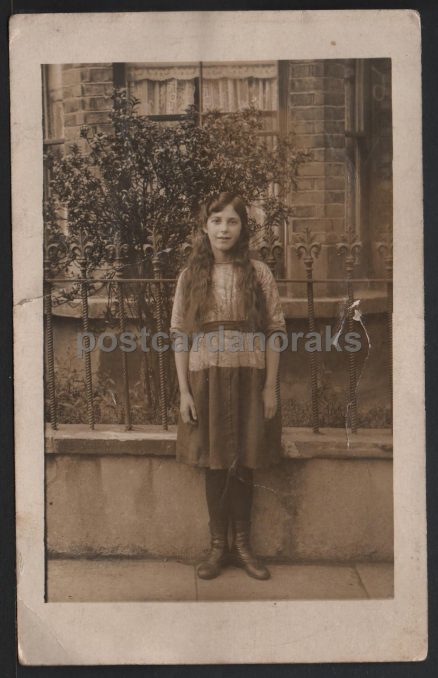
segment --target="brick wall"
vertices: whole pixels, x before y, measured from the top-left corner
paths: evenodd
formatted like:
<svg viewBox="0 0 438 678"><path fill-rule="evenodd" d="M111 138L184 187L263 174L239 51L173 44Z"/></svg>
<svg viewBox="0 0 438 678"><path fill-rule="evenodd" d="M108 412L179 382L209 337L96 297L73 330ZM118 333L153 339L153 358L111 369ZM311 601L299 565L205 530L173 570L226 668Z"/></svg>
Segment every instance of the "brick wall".
<svg viewBox="0 0 438 678"><path fill-rule="evenodd" d="M303 232L308 226L324 244L336 240L345 227L345 62L336 60L294 61L289 63L288 128L295 133L296 146L310 150L311 160L300 167L297 190L293 197L294 216L287 240L287 275L294 277L300 277L304 269L297 259L292 247L295 233ZM329 274L331 258L325 247L315 267L315 274Z"/></svg>
<svg viewBox="0 0 438 678"><path fill-rule="evenodd" d="M63 64L62 73L64 104L64 117L65 141L66 145L76 142L80 142L80 129L83 124L103 131L109 128L109 119L108 115L111 109L111 95L113 87L113 69L111 63L101 63L99 64Z"/></svg>
<svg viewBox="0 0 438 678"><path fill-rule="evenodd" d="M311 151L311 159L300 168L297 189L293 197L294 217L285 238L285 275L292 277L304 277L304 269L293 248L294 235L309 227L323 244L322 252L315 264L315 276L342 276L342 263L333 246L345 229L346 203L348 199L346 188L346 171L347 155L345 129L346 105L346 82L349 66L346 60L289 61L285 66L285 76L282 80L283 106L288 128L294 132L297 146ZM380 275L380 261L373 248L383 227L392 224L392 131L391 108L391 66L389 60L374 60L368 62L369 78L366 94L369 117L366 142L361 141L364 158L363 207L360 237L364 243L362 273ZM58 72L49 74L47 85L51 98L55 97L58 106L56 124L49 124L47 131L52 136L64 136L66 148L73 142L85 147L80 137L81 125L89 125L93 130L108 131L114 75L112 63L81 63L47 67ZM56 126L63 130L56 133L48 128Z"/></svg>
<svg viewBox="0 0 438 678"><path fill-rule="evenodd" d="M389 59L364 60L362 75L353 87L352 101L347 94L347 84L355 69L354 63L345 60L289 61L288 88L288 128L295 132L297 146L308 149L312 159L300 168L297 190L292 199L295 213L286 240L286 270L289 277L302 277L303 269L292 247L296 234L309 227L323 245L321 254L314 267L315 277L337 277L343 275L342 260L337 256L334 246L349 224L363 243L361 260L356 270L357 275L381 277L385 273L382 260L377 253L376 244L382 237L382 230L392 230L392 136L391 64ZM356 129L357 121L350 123L354 135L347 137L345 131L347 117L363 116L363 129ZM353 182L350 192L347 191L347 168Z"/></svg>

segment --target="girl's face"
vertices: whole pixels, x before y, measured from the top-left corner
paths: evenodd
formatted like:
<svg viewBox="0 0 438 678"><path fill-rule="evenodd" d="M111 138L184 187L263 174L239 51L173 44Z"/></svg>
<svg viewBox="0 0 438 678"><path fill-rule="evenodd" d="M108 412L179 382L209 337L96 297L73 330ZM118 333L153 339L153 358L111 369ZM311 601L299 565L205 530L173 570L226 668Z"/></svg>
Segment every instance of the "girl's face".
<svg viewBox="0 0 438 678"><path fill-rule="evenodd" d="M222 211L214 212L208 217L206 225L203 229L208 236L213 253L216 261L220 262L230 260L231 256L231 251L239 239L242 228L241 220L231 203L222 209Z"/></svg>

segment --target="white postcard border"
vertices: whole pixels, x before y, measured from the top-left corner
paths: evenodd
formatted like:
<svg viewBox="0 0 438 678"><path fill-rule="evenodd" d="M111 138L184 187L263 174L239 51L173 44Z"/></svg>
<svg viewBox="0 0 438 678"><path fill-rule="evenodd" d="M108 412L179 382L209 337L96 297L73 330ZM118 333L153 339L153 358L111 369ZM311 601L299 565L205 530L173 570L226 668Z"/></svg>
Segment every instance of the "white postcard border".
<svg viewBox="0 0 438 678"><path fill-rule="evenodd" d="M365 11L197 12L165 13L16 15L10 23L14 301L15 411L18 608L20 661L29 664L175 664L382 661L420 660L427 654L427 600L426 573L424 359L420 19L414 11ZM394 185L394 491L395 517L395 598L390 600L179 603L44 603L44 434L43 421L42 182L41 63L94 62L360 58L390 57L393 67Z"/></svg>

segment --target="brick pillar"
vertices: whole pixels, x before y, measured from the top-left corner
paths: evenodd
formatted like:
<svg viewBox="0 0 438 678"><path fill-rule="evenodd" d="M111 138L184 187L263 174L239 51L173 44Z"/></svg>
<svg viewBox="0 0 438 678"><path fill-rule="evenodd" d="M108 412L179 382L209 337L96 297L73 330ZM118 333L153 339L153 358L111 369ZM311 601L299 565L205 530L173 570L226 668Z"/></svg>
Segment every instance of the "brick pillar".
<svg viewBox="0 0 438 678"><path fill-rule="evenodd" d="M64 64L62 73L64 106L64 121L66 150L70 144L75 143L82 145L83 141L80 138L80 129L82 125L88 125L96 131L107 131L109 127L109 119L108 115L111 109L111 95L113 87L113 69L111 63L100 63L98 64Z"/></svg>
<svg viewBox="0 0 438 678"><path fill-rule="evenodd" d="M300 168L297 189L292 198L295 213L288 236L287 273L289 277L300 277L304 274L302 264L298 262L292 246L294 233L303 231L307 226L315 233L323 244L323 249L314 269L315 277L335 276L339 272L337 258L333 256L333 242L338 240L345 227L345 62L340 60L316 60L312 61L289 61L289 105L288 127L296 136L296 146L310 150L312 158Z"/></svg>
<svg viewBox="0 0 438 678"><path fill-rule="evenodd" d="M63 96L62 66L54 64L45 66L45 78L44 82L47 92L46 91L44 114L44 135L45 139L52 140L62 139L64 136L64 119Z"/></svg>

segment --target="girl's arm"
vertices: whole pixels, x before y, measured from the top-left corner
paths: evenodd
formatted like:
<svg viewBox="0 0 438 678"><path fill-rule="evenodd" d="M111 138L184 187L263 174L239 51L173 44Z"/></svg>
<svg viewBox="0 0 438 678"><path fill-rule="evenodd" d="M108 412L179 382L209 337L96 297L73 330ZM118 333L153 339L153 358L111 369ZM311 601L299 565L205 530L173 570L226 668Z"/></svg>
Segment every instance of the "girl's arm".
<svg viewBox="0 0 438 678"><path fill-rule="evenodd" d="M183 422L188 423L193 423L197 422L197 414L195 404L188 383L188 371L189 353L186 348L184 351L183 338L181 337L175 339L175 361L178 380L180 393L180 411Z"/></svg>
<svg viewBox="0 0 438 678"><path fill-rule="evenodd" d="M278 407L277 398L277 378L279 366L280 354L279 350L280 346L280 337L276 336L272 341L268 338L266 345L266 377L262 395L264 407L264 415L266 419L270 419L274 417Z"/></svg>
<svg viewBox="0 0 438 678"><path fill-rule="evenodd" d="M281 345L280 337L277 333L283 334L286 330L285 320L281 305L278 289L273 275L268 266L264 263L258 262L256 264L258 276L265 298L267 315L265 332L267 336L265 350L266 376L263 391L264 414L267 419L273 418L278 408L277 387L277 379L279 366Z"/></svg>
<svg viewBox="0 0 438 678"><path fill-rule="evenodd" d="M186 270L185 268L180 275L176 287L172 311L170 333L173 338L173 346L175 354L175 361L180 393L180 411L182 420L186 423L193 423L197 421L197 415L195 405L190 390L188 382L188 373L189 351L184 339L188 339L184 336L185 316L183 282Z"/></svg>

